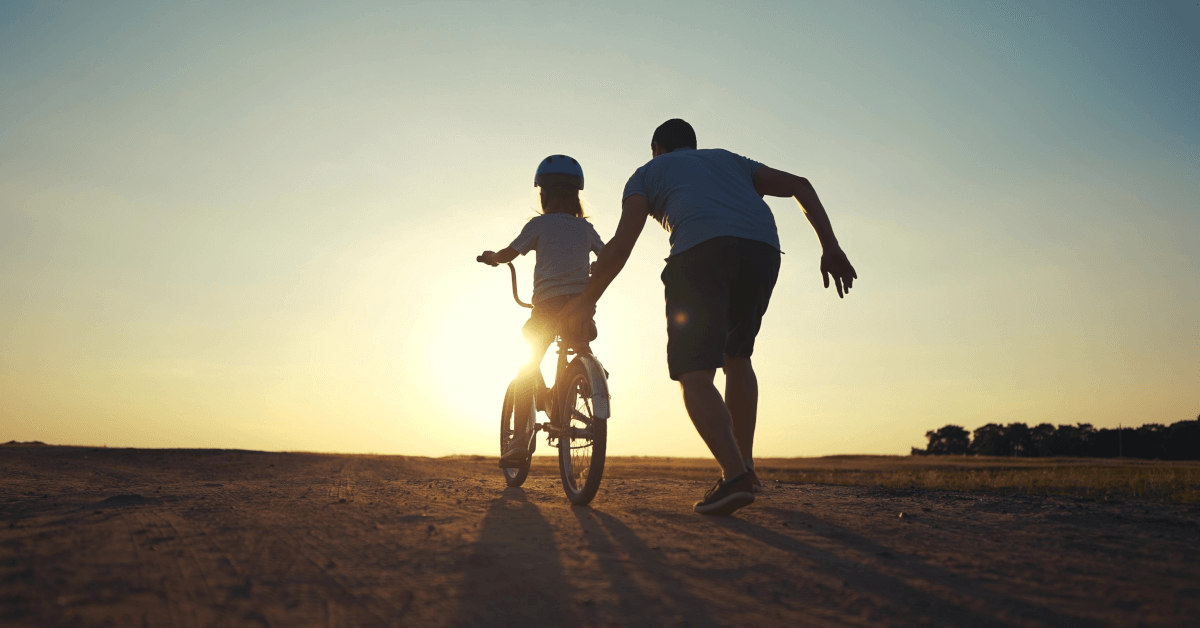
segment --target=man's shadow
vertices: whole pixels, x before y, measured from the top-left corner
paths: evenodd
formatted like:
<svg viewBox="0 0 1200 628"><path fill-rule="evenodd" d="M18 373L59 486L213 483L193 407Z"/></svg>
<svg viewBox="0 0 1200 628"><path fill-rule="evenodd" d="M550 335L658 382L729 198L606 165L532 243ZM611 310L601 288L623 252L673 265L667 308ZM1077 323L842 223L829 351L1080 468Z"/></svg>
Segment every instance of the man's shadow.
<svg viewBox="0 0 1200 628"><path fill-rule="evenodd" d="M658 557L657 550L646 545L633 530L613 516L588 508L571 508L580 526L579 539L596 558L609 586L603 588L617 595L617 607L595 602L593 598L576 589L565 570L555 542L555 530L520 488L507 488L501 496L491 502L484 517L479 538L464 557L466 575L457 616L449 624L456 626L569 626L595 623L598 614L627 626L687 625L696 628L717 626L702 601L692 596Z"/></svg>
<svg viewBox="0 0 1200 628"><path fill-rule="evenodd" d="M672 569L659 560L657 548L651 548L630 528L613 516L590 508L572 508L588 543L589 549L597 558L600 567L618 598L616 611L619 615L619 624L629 626L650 626L679 625L700 628L718 625L705 608L702 602L687 591L686 587L672 574ZM657 591L646 591L634 575L633 568L648 577ZM630 558L624 559L619 550L623 550Z"/></svg>
<svg viewBox="0 0 1200 628"><path fill-rule="evenodd" d="M931 564L915 556L903 555L846 529L827 522L810 514L769 507L763 509L793 526L805 526L825 538L839 543L863 555L885 558L893 569L904 573L903 578L887 575L871 565L835 554L752 522L736 518L713 518L714 524L805 560L816 569L843 579L844 586L884 600L889 605L902 608L916 606L935 622L986 627L1003 627L1023 625L1030 621L1057 626L1094 626L1095 620L1065 615L1038 604L1025 602L990 590L975 581ZM935 585L937 589L953 591L956 597L968 600L967 604L944 597L925 588L918 588L909 583L916 578ZM1014 620L1005 620L996 616L998 611Z"/></svg>
<svg viewBox="0 0 1200 628"><path fill-rule="evenodd" d="M466 581L463 587L458 616L450 625L527 628L534 626L562 626L583 624L583 617L569 604L573 590L567 581L555 542L554 530L520 487L509 487L490 504L483 520L480 537L465 558Z"/></svg>

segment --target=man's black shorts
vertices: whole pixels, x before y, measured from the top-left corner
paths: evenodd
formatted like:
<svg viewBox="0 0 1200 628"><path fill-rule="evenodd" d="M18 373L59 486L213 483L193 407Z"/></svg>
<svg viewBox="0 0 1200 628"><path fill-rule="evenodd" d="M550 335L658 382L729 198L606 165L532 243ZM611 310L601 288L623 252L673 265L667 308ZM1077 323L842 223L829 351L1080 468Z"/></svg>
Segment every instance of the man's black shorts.
<svg viewBox="0 0 1200 628"><path fill-rule="evenodd" d="M665 289L668 336L668 364L671 378L677 380L680 375L689 371L714 369L725 366L724 356L747 357L752 356L755 340L777 279L780 263L780 252L771 245L758 241L733 237L718 237L704 242L670 258L661 276Z"/></svg>

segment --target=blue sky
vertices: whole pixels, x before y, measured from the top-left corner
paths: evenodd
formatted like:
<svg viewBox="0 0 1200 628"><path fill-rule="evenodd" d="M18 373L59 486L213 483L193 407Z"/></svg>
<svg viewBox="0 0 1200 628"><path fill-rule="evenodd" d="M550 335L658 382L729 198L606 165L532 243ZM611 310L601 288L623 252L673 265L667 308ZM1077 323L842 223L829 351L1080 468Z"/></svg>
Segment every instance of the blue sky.
<svg viewBox="0 0 1200 628"><path fill-rule="evenodd" d="M532 169L545 154L571 153L586 167L588 212L604 238L615 228L623 182L647 158L652 128L671 116L692 121L702 146L727 148L813 181L862 279L842 302L819 286L817 241L792 202L772 200L787 255L756 358L762 384L761 454L906 453L932 427L1017 421L1111 425L1186 420L1200 414L1200 253L1200 7L1193 3L654 3L346 3L335 5L7 3L0 13L0 367L0 439L140 446L213 446L425 454L491 453L497 401L519 358L522 311L510 304L504 274L472 263L479 250L503 248L533 213ZM660 272L667 235L650 224L625 272L600 304L598 352L614 375L614 454L703 455L665 369ZM521 259L526 295L533 260Z"/></svg>

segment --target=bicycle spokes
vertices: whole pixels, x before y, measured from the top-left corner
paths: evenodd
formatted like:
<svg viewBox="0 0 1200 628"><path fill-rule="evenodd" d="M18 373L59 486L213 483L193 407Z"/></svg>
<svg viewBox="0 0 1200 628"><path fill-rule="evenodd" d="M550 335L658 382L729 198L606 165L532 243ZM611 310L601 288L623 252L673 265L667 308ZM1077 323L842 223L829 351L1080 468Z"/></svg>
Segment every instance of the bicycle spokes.
<svg viewBox="0 0 1200 628"><path fill-rule="evenodd" d="M591 428L593 421L590 401L585 380L578 378L572 382L571 396L575 407L571 408L567 429L567 437L569 441L571 468L571 477L577 480L580 487L586 480L591 462L592 434Z"/></svg>

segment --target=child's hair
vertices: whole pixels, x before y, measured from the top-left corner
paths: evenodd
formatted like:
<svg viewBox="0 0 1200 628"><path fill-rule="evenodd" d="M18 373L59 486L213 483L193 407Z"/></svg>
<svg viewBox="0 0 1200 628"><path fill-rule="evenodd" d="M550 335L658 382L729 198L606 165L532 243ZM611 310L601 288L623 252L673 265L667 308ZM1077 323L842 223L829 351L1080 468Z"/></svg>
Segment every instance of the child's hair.
<svg viewBox="0 0 1200 628"><path fill-rule="evenodd" d="M534 179L534 186L540 188L540 202L542 213L566 213L580 218L584 217L584 211L578 195L584 187L584 178L583 171L577 160L564 155L552 155L541 162Z"/></svg>
<svg viewBox="0 0 1200 628"><path fill-rule="evenodd" d="M566 213L574 216L578 218L586 218L583 206L579 196L579 190L561 191L554 193L549 193L543 188L540 194L541 214L558 213ZM556 207L552 210L548 208L548 204L552 204ZM548 203L551 198L555 200Z"/></svg>

